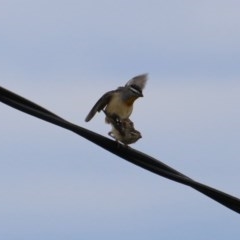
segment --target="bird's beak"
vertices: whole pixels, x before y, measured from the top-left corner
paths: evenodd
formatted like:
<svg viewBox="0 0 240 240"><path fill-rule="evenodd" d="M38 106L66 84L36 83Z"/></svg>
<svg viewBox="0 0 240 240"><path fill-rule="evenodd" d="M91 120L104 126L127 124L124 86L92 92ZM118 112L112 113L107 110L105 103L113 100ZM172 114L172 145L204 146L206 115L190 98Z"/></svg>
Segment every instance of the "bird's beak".
<svg viewBox="0 0 240 240"><path fill-rule="evenodd" d="M143 97L143 95L142 91L138 91L137 95L139 96L137 97Z"/></svg>

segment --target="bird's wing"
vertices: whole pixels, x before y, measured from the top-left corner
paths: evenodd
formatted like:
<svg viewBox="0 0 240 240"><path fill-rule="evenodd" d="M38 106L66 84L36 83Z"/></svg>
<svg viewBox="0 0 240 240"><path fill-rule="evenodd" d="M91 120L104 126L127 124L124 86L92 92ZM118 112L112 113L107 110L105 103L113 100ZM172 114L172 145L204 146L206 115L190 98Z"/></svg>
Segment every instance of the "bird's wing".
<svg viewBox="0 0 240 240"><path fill-rule="evenodd" d="M116 90L112 90L114 91L110 91L104 94L96 103L90 111L85 119L86 122L90 121L94 116L97 113L95 112L99 112L104 109L107 104L108 104L111 99L114 92L116 92Z"/></svg>
<svg viewBox="0 0 240 240"><path fill-rule="evenodd" d="M125 86L135 85L139 87L142 91L143 90L146 84L147 80L148 74L141 74L143 75L139 75L134 77L127 82Z"/></svg>

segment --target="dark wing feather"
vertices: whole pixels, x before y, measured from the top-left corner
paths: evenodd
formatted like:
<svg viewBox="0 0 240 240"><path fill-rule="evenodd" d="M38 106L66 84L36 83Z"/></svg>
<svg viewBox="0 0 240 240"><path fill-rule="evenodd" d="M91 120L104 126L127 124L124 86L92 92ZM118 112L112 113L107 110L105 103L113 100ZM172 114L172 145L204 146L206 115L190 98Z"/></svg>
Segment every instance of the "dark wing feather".
<svg viewBox="0 0 240 240"><path fill-rule="evenodd" d="M97 111L98 112L99 112L105 108L105 107L109 102L110 101L113 94L116 90L112 90L114 91L110 91L106 93L98 100L89 113L85 119L86 122L90 121L95 115Z"/></svg>

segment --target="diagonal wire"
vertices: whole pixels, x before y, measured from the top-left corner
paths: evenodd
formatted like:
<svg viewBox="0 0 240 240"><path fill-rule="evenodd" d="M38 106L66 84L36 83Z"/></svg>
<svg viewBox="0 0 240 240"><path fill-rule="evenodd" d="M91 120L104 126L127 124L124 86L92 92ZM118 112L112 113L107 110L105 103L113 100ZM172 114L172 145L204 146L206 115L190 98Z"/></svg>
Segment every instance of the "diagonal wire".
<svg viewBox="0 0 240 240"><path fill-rule="evenodd" d="M101 135L79 126L69 122L53 113L38 105L0 86L0 101L14 108L46 121L71 131L98 145L103 148L116 155L134 164L161 176L177 182L191 187L216 201L234 211L240 214L240 199L218 190L193 180L185 175L154 158L146 154L131 148L118 144L114 141Z"/></svg>

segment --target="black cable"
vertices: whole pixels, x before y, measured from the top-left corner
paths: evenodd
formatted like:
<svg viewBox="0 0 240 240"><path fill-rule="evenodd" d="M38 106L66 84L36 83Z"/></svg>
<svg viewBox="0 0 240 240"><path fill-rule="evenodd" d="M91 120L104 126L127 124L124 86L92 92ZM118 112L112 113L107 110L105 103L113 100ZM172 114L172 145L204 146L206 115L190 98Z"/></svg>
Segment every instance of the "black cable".
<svg viewBox="0 0 240 240"><path fill-rule="evenodd" d="M213 199L223 205L229 208L238 213L240 213L240 199L208 186L195 181L172 168L154 158L132 148L127 147L123 145L119 145L114 141L101 135L76 125L69 122L40 106L4 88L0 87L0 101L12 107L36 117L69 130L83 137L107 150L124 159L130 162L154 173L169 179L183 184L191 187Z"/></svg>

